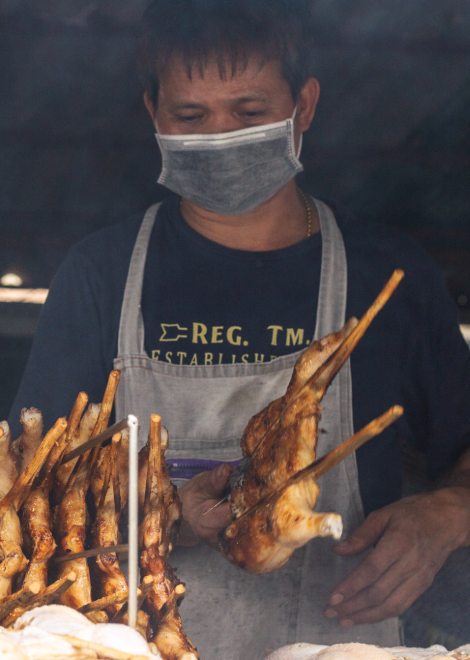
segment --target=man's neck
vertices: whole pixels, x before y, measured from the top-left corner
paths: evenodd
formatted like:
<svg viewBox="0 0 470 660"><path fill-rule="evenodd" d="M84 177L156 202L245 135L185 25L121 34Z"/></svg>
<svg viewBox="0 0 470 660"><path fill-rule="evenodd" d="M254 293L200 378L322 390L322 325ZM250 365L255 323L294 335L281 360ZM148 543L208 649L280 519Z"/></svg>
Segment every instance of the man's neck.
<svg viewBox="0 0 470 660"><path fill-rule="evenodd" d="M181 200L181 212L185 220L191 228L210 240L230 248L248 251L264 251L284 248L299 242L308 236L310 229L312 234L319 230L319 223L315 207L311 204L311 227L308 222L309 218L305 203L293 180L284 187L273 197L252 211L238 216L225 216L199 207L187 200Z"/></svg>

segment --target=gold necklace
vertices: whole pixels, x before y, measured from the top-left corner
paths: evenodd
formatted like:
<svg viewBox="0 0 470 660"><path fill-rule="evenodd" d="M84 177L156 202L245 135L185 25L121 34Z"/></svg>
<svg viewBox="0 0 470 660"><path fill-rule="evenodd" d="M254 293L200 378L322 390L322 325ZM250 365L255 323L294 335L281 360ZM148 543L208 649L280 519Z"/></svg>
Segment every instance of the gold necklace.
<svg viewBox="0 0 470 660"><path fill-rule="evenodd" d="M306 234L306 238L311 237L313 232L313 213L311 204L309 199L302 189L298 188L304 207L305 211L305 216L307 225Z"/></svg>

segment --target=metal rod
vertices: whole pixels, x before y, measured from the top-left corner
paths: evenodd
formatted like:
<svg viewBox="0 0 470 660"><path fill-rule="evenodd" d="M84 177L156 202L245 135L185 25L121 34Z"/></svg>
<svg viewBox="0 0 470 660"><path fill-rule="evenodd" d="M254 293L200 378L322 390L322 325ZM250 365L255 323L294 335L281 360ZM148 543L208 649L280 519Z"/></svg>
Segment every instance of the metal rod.
<svg viewBox="0 0 470 660"><path fill-rule="evenodd" d="M51 559L55 563L62 563L81 558L88 558L97 556L102 554L115 553L121 553L128 552L128 544L117 544L119 545L102 546L79 552L56 556Z"/></svg>
<svg viewBox="0 0 470 660"><path fill-rule="evenodd" d="M135 628L137 621L137 601L138 597L137 593L138 583L138 419L133 415L129 415L127 419L127 423L129 431L129 465L128 508L128 591L129 595L128 602L128 620L129 626Z"/></svg>
<svg viewBox="0 0 470 660"><path fill-rule="evenodd" d="M128 424L128 420L123 420L116 423L100 434L80 445L65 455L62 459L61 464L69 462L89 449L93 448L112 438L114 434L124 429Z"/></svg>

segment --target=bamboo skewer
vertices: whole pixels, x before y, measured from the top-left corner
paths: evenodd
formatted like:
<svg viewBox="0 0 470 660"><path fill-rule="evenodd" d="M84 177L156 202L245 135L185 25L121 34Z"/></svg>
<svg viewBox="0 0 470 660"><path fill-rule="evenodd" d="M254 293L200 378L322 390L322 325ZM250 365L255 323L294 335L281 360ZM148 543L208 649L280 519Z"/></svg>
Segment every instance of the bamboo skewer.
<svg viewBox="0 0 470 660"><path fill-rule="evenodd" d="M60 465L62 457L68 446L71 440L77 431L79 424L88 402L88 395L84 392L80 392L77 396L67 421L67 428L63 434L58 440L55 447L52 449L43 469L43 480L44 482L51 478L53 472Z"/></svg>
<svg viewBox="0 0 470 660"><path fill-rule="evenodd" d="M112 605L120 604L126 602L128 598L128 591L118 591L108 596L105 596L82 606L78 611L84 614L95 611L104 610L108 607Z"/></svg>
<svg viewBox="0 0 470 660"><path fill-rule="evenodd" d="M4 598L0 604L0 621L3 621L15 608L25 606L30 599L39 593L40 587L33 584L26 588L24 587L20 590Z"/></svg>
<svg viewBox="0 0 470 660"><path fill-rule="evenodd" d="M333 377L339 370L347 360L362 338L372 322L387 303L404 277L404 271L397 269L393 273L374 301L338 348L312 376L300 390L299 396L305 388L314 386L318 390L324 393Z"/></svg>
<svg viewBox="0 0 470 660"><path fill-rule="evenodd" d="M32 460L29 464L18 477L9 492L0 503L0 507L6 504L12 504L16 510L19 510L26 499L28 495L36 476L42 467L48 456L50 451L67 427L67 422L65 418L59 418L50 431L46 434Z"/></svg>
<svg viewBox="0 0 470 660"><path fill-rule="evenodd" d="M31 597L30 600L25 603L20 607L15 608L2 622L3 627L9 627L24 613L40 605L45 605L49 604L55 600L72 585L76 578L75 573L71 572L66 576L58 580Z"/></svg>
<svg viewBox="0 0 470 660"><path fill-rule="evenodd" d="M88 441L65 456L62 462L68 462L78 455L79 458L73 469L67 484L66 488L73 486L75 478L85 463L88 467L89 475L94 468L102 442L106 439L111 436L107 427L111 414L120 377L120 372L114 369L109 375L106 387L100 407L97 420L92 431Z"/></svg>
<svg viewBox="0 0 470 660"><path fill-rule="evenodd" d="M88 450L93 448L99 445L103 445L105 441L110 439L113 435L128 427L127 419L120 421L108 428L99 435L92 437L88 440L64 455L60 464L65 464L75 459L80 456Z"/></svg>

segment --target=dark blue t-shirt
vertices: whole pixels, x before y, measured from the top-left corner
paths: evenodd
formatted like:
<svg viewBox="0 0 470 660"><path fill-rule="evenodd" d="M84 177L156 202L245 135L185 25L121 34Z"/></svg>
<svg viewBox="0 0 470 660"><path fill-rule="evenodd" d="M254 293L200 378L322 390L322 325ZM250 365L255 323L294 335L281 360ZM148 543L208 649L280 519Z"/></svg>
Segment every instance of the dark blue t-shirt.
<svg viewBox="0 0 470 660"><path fill-rule="evenodd" d="M470 442L470 354L458 328L456 308L447 293L442 277L428 256L410 240L380 225L366 225L334 210L344 238L348 262L347 316L361 316L396 267L404 268L406 276L395 295L375 321L352 356L354 426L357 430L396 402L405 406L405 417L357 452L360 486L366 513L401 497L401 448L404 443L425 453L430 477L441 475ZM179 199L171 195L160 209L148 250L142 296L146 352L155 359L188 365L263 361L301 349L313 338L321 259L320 233L286 249L264 252L248 252L227 248L204 238L188 226L179 213ZM72 249L55 277L37 329L31 355L8 422L17 434L20 407L34 405L43 411L47 425L68 412L78 391L87 390L92 401L99 401L116 353L121 304L131 253L141 221L141 217L96 232ZM202 414L184 409L182 400L182 414Z"/></svg>

